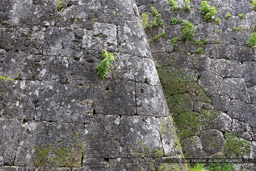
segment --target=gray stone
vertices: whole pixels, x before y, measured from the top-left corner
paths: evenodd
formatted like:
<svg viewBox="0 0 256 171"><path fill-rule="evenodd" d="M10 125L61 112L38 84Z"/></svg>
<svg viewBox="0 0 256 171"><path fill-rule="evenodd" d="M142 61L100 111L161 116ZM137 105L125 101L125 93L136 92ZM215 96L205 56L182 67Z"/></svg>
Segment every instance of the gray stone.
<svg viewBox="0 0 256 171"><path fill-rule="evenodd" d="M232 128L232 118L230 116L223 112L212 110L207 110L209 111L204 111L204 113L202 113L206 116L203 116L204 121L203 122L205 125L206 129L216 129L223 132L230 132Z"/></svg>
<svg viewBox="0 0 256 171"><path fill-rule="evenodd" d="M217 91L223 79L223 78L217 75L210 72L204 71L200 73L201 75L200 79L199 77L199 82L198 82L199 84L203 89L206 93L206 94L210 96L211 95Z"/></svg>
<svg viewBox="0 0 256 171"><path fill-rule="evenodd" d="M140 115L146 115L153 116L151 115L160 116L167 116L169 113L168 108L166 102L162 99L163 95L163 92L160 86L151 86L147 84L141 83L136 83L136 96L137 114ZM153 94L152 93L153 91L157 93Z"/></svg>
<svg viewBox="0 0 256 171"><path fill-rule="evenodd" d="M244 68L241 62L237 61L221 59L215 59L217 60L212 60L211 63L210 71L211 71L216 74L222 76L220 77L224 77L235 78L242 77L244 70Z"/></svg>
<svg viewBox="0 0 256 171"><path fill-rule="evenodd" d="M136 156L136 154L140 153L141 155L146 157L155 156L154 150L158 150L158 149L162 150L163 147L161 142L159 128L160 130L160 123L158 126L156 118L150 117L126 116L128 117L122 117L121 122L120 120L121 128L121 138L120 142L121 146L121 156L123 157ZM145 127L146 125L150 125L150 127Z"/></svg>
<svg viewBox="0 0 256 171"><path fill-rule="evenodd" d="M229 108L230 104L230 100L231 101L229 96L218 92L214 94L211 97L213 104L215 109L225 112L227 112Z"/></svg>
<svg viewBox="0 0 256 171"><path fill-rule="evenodd" d="M234 119L236 119L240 121L245 122L250 125L250 126L255 128L256 126L255 120L256 118L256 107L253 105L241 102L241 101L236 100L232 100L231 103L230 110L229 108L228 115L229 115Z"/></svg>
<svg viewBox="0 0 256 171"><path fill-rule="evenodd" d="M223 150L225 142L224 136L223 135L220 131L213 129L209 130L207 130L202 132L200 136L200 137L204 151L209 154L212 155L217 153Z"/></svg>
<svg viewBox="0 0 256 171"><path fill-rule="evenodd" d="M72 166L72 170L138 170L142 169L151 170L156 170L159 166L156 160L162 161L165 157L171 156L182 157L181 149L177 148L179 144L171 118L167 117L169 113L149 46L140 18L136 3L132 0L111 0L107 1L83 0L54 1L48 0L2 0L0 4L0 100L0 170L37 170L68 171ZM104 49L113 54L116 60L107 75L102 79L97 73L97 66L103 61L101 53ZM140 150L135 153L135 147L144 152L144 156L139 155ZM181 164L177 167L184 168L185 164ZM164 4L163 9L168 9ZM171 43L167 42L171 48Z"/></svg>
<svg viewBox="0 0 256 171"><path fill-rule="evenodd" d="M249 124L242 122L236 119L233 119L232 126L232 131L233 131L240 135L242 139L243 138L247 140L252 141L251 130L251 128Z"/></svg>
<svg viewBox="0 0 256 171"><path fill-rule="evenodd" d="M184 145L183 149L184 155L190 158L203 158L207 156L208 155L204 152L203 147L201 143L201 141L199 137L197 136L194 136L187 138L183 140L182 141L183 147Z"/></svg>
<svg viewBox="0 0 256 171"><path fill-rule="evenodd" d="M227 78L225 79L224 79L219 88L218 91L219 94L223 94L229 96L229 98L239 100L248 103L250 103L250 97L245 84L244 79L240 78Z"/></svg>
<svg viewBox="0 0 256 171"><path fill-rule="evenodd" d="M245 71L243 76L247 87L251 87L255 85L256 85L256 79L255 77L256 71L255 67L256 69L256 63L254 62L246 62L244 63Z"/></svg>
<svg viewBox="0 0 256 171"><path fill-rule="evenodd" d="M250 96L252 103L255 104L256 102L256 86L255 86L248 88L248 92Z"/></svg>
<svg viewBox="0 0 256 171"><path fill-rule="evenodd" d="M136 114L136 99L135 101L136 96L135 83L133 82L125 81L110 80L103 82L102 80L101 85L96 85L94 86L93 91L89 92L89 97L92 97L93 105L95 111L94 112L98 114L122 115L132 115ZM123 106L127 106L124 109Z"/></svg>
<svg viewBox="0 0 256 171"><path fill-rule="evenodd" d="M121 124L120 121L120 116L106 115L96 115L93 120L92 124L85 125L85 150L83 155L86 160L93 158L116 158L120 156L120 136L121 138L120 131Z"/></svg>

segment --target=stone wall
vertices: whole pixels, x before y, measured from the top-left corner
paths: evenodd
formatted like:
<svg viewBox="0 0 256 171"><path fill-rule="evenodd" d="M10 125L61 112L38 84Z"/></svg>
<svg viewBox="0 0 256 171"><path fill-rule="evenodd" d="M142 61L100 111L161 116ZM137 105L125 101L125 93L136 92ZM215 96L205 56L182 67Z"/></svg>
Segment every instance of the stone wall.
<svg viewBox="0 0 256 171"><path fill-rule="evenodd" d="M178 129L178 134L182 141L183 152L186 157L243 157L255 158L256 132L256 109L255 105L256 89L255 74L256 69L255 65L256 53L255 48L246 46L252 32L256 32L255 26L256 22L256 12L249 0L208 1L208 4L216 7L217 12L212 20L208 22L204 21L204 16L201 10L201 1L191 1L189 11L182 10L185 4L185 0L175 0L178 6L178 10L172 10L167 0L137 0L138 7L141 15L149 14L149 20L143 20L148 22L145 29L150 46L159 74L169 108ZM184 40L183 29L185 20L189 21L194 25L194 29L197 36L190 40ZM152 14L152 7L156 8L161 17L164 22L164 26L152 26L157 17ZM246 169L253 170L255 166L251 165ZM206 43L204 45L200 44L204 39ZM221 22L215 21L216 18L220 18ZM230 18L225 16L229 13L231 14ZM173 23L170 22L173 16Z"/></svg>
<svg viewBox="0 0 256 171"><path fill-rule="evenodd" d="M179 157L183 156L164 97L158 76L140 19L137 7L133 0L16 0L0 0L0 90L0 170L34 170L39 167L43 170L93 170L156 170L160 167L169 169L186 168L183 164L166 165L161 161L166 157ZM104 80L98 75L96 68L101 61L102 49L114 54L115 60L113 70Z"/></svg>

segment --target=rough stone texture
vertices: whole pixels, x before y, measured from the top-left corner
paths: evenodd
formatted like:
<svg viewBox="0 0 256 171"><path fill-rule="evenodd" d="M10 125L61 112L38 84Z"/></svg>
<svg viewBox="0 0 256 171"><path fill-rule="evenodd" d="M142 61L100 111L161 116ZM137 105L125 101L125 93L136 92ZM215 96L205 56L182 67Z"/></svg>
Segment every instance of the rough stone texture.
<svg viewBox="0 0 256 171"><path fill-rule="evenodd" d="M190 2L191 11L185 11L181 9L185 5L185 0L175 0L179 7L178 11L172 11L167 0L137 0L140 13L147 13L149 16L149 23L156 18L152 14L151 7L154 6L161 15L164 22L163 28L158 26L145 28L147 39L151 40L150 46L156 63L165 96L170 110L175 115L174 120L178 129L178 134L181 138L184 154L188 157L193 157L197 154L204 157L225 156L223 146L226 142L224 134L233 132L240 138L250 142L254 141L256 132L255 104L256 95L255 66L256 53L255 48L250 48L246 44L253 32L252 28L256 21L256 14L250 1L246 0L236 1L237 0L219 1L208 0L209 4L216 7L217 12L215 16L221 19L221 23L217 24L214 20L209 22L204 21L200 6L201 2L198 0ZM184 41L182 31L184 24L170 24L171 17L183 20L189 20L195 27L195 33L198 35L193 39L206 40L206 44L202 46L203 50L203 54L198 54L197 50L200 46L193 41ZM193 133L189 132L189 137L183 135L192 125L197 125ZM164 32L167 34L167 39L161 37L156 41L154 37ZM209 99L205 98L195 98L195 95L204 94L200 92L204 92ZM242 26L243 30L239 32L234 31L232 28ZM179 39L176 46L171 41L176 37ZM246 165L241 165L249 170L255 170L254 166L247 167ZM182 117L184 114L185 110L190 122ZM208 140L219 145L215 146L207 144ZM193 79L188 80L186 77L193 73ZM232 17L226 20L227 13L231 13ZM238 15L244 12L244 18L240 19ZM195 86L188 86L192 82ZM189 93L192 89L194 93ZM239 170L239 164L236 169Z"/></svg>
<svg viewBox="0 0 256 171"><path fill-rule="evenodd" d="M203 131L201 135L202 143L203 148L205 152L206 152L210 155L217 154L215 153L222 151L224 147L225 141L223 134L219 131L218 130L210 129L211 130Z"/></svg>
<svg viewBox="0 0 256 171"><path fill-rule="evenodd" d="M162 90L158 75L140 18L136 3L132 0L67 0L63 1L47 0L1 0L0 5L0 135L0 170L71 170L110 170L158 170L164 158L169 157L179 157L183 156L169 112ZM115 61L111 72L103 80L97 73L96 66L100 63L103 48L115 55ZM179 164L177 168L186 169L185 164ZM15 80L7 80L3 78L11 78Z"/></svg>
<svg viewBox="0 0 256 171"><path fill-rule="evenodd" d="M240 138L250 142L251 146L251 157L255 157L256 125L256 83L255 71L256 50L246 45L256 21L255 12L249 0L207 1L211 5L216 6L218 13L214 16L221 19L221 25L213 21L205 22L200 9L200 0L190 2L191 9L189 12L181 10L186 0L176 0L180 9L171 12L168 0L123 0L67 0L62 4L52 0L1 0L0 5L0 129L0 165L5 170L35 170L36 165L48 170L67 170L71 167L80 167L73 170L158 170L162 157L182 157L172 120L169 116L168 106L178 127L185 155L189 157L210 157L224 154L223 150L226 142L224 134L233 132ZM198 53L199 46L193 41L184 41L182 35L183 24L170 25L170 17L188 20L195 25L196 38L201 40L205 39L206 43L203 47L203 54ZM96 66L100 63L103 48L114 54L116 60L111 71L104 80L97 75ZM149 15L149 23L155 19L150 10L153 5L161 15L165 25L161 27L142 28L140 15L145 12ZM154 40L155 35L167 33L167 39ZM232 28L242 26L244 31L236 32ZM60 150L64 156L62 162L57 159ZM175 37L179 38L176 46L170 41ZM255 166L244 166L249 170L255 170ZM233 14L229 20L225 18L227 13ZM237 15L241 13L246 14L242 20ZM2 79L3 76L14 79L13 81ZM159 82L156 67L160 76ZM62 8L57 12L57 6ZM70 157L66 152L72 152ZM55 165L59 168L52 169Z"/></svg>

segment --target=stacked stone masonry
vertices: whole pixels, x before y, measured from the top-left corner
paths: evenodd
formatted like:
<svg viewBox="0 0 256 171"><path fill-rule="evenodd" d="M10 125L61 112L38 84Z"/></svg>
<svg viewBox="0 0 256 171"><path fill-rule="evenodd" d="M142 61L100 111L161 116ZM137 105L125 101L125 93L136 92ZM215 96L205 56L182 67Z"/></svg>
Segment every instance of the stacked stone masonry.
<svg viewBox="0 0 256 171"><path fill-rule="evenodd" d="M204 17L200 5L202 1L196 0L190 2L190 11L181 10L185 4L185 0L175 0L178 6L178 10L172 10L167 0L138 0L137 3L141 15L147 13L149 16L149 26L145 29L150 46L163 88L168 105L178 129L178 135L181 139L183 151L184 155L188 157L245 157L255 159L256 155L255 151L256 147L256 109L255 105L256 89L256 76L256 49L246 46L250 36L255 31L256 13L250 0L207 1L211 6L215 6L217 11L214 18L219 18L221 21L220 25L213 20L209 22L204 21ZM195 32L197 35L194 40L184 41L182 30L185 24L175 24L169 23L172 17L177 19L190 21L195 27ZM150 25L154 18L152 11L152 7L156 7L164 22L164 27ZM195 39L207 41L203 47L203 54L198 53L199 45L195 43ZM241 170L255 170L255 165L250 164L241 166ZM234 147L238 150L233 152L229 145L230 141L235 142L240 142L241 144ZM156 35L159 35L166 32L167 38L154 39ZM242 27L243 31L235 31L233 27ZM172 43L172 39L178 37L177 45ZM231 13L231 19L226 18L227 13ZM244 19L238 16L243 13ZM231 135L235 135L232 140Z"/></svg>
<svg viewBox="0 0 256 171"><path fill-rule="evenodd" d="M165 157L183 157L172 122L142 24L140 18L136 3L132 0L0 0L0 75L0 170L93 170L158 170ZM97 73L96 67L101 61L101 54L104 49L115 55L115 62L111 72L103 80ZM185 168L184 164L176 164L176 168Z"/></svg>
<svg viewBox="0 0 256 171"><path fill-rule="evenodd" d="M200 6L201 1L197 0L190 2L190 11L181 10L186 0L176 0L179 10L172 11L167 0L97 0L1 0L0 5L0 143L0 170L82 170L158 170L163 166L170 170L186 170L186 166L182 164L161 165L166 157L182 158L183 156L170 114L172 114L182 145L183 152L186 157L243 157L256 158L256 63L256 49L246 46L256 22L256 14L250 0L207 1L210 5L215 6L218 11L215 16L221 20L220 25L214 21L204 22ZM193 41L186 41L182 39L183 24L170 24L171 17L190 21L195 27L196 39L206 40L202 54L198 53L200 46ZM101 60L101 54L104 49L115 55L114 67L105 79L101 79L96 69ZM149 24L154 18L151 7L155 7L161 15L165 26L142 28L141 15L146 12L149 16ZM241 169L256 170L253 164L241 165ZM165 32L167 36L154 39L155 35L160 35ZM234 27L242 27L243 31L234 31ZM174 37L178 38L176 47L172 42ZM225 18L228 13L232 15L230 19ZM238 16L244 12L244 19Z"/></svg>

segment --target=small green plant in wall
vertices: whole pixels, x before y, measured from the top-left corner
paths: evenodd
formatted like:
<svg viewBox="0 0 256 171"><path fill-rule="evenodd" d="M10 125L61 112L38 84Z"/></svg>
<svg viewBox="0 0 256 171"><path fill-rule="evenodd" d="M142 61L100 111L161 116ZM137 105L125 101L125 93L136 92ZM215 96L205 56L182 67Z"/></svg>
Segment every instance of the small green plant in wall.
<svg viewBox="0 0 256 171"><path fill-rule="evenodd" d="M57 11L60 12L63 7L64 9L65 1L65 0L57 0Z"/></svg>
<svg viewBox="0 0 256 171"><path fill-rule="evenodd" d="M183 20L172 17L170 21L171 25L174 25L183 23Z"/></svg>
<svg viewBox="0 0 256 171"><path fill-rule="evenodd" d="M185 0L185 3L183 7L182 8L183 11L190 11L190 0Z"/></svg>
<svg viewBox="0 0 256 171"><path fill-rule="evenodd" d="M226 19L230 19L232 16L232 14L231 13L227 13L225 17Z"/></svg>
<svg viewBox="0 0 256 171"><path fill-rule="evenodd" d="M196 50L196 54L197 53L202 55L204 52L202 47L200 47Z"/></svg>
<svg viewBox="0 0 256 171"><path fill-rule="evenodd" d="M239 26L240 27L233 27L233 30L237 32L243 31L243 27Z"/></svg>
<svg viewBox="0 0 256 171"><path fill-rule="evenodd" d="M174 37L171 41L172 44L175 49L177 46L177 45L179 38L178 37Z"/></svg>
<svg viewBox="0 0 256 171"><path fill-rule="evenodd" d="M155 16L155 20L152 21L152 26L157 26L155 27L160 26L160 27L164 26L164 21L162 19L161 13L160 15L155 7L151 7L152 11L152 15Z"/></svg>
<svg viewBox="0 0 256 171"><path fill-rule="evenodd" d="M217 13L216 8L216 7L209 5L207 1L202 1L201 5L201 9L204 16L204 20L208 22L212 20L215 14Z"/></svg>
<svg viewBox="0 0 256 171"><path fill-rule="evenodd" d="M171 10L174 11L178 10L179 7L178 6L176 2L174 1L176 0L169 0L169 5L171 6Z"/></svg>
<svg viewBox="0 0 256 171"><path fill-rule="evenodd" d="M184 22L183 31L182 29L183 34L183 38L186 40L192 40L196 35L196 34L194 30L194 25L190 22L186 20Z"/></svg>
<svg viewBox="0 0 256 171"><path fill-rule="evenodd" d="M221 24L221 20L219 18L215 18L214 20L219 26Z"/></svg>
<svg viewBox="0 0 256 171"><path fill-rule="evenodd" d="M205 50L203 48L206 42L206 40L204 39L201 41L197 39L193 41L198 45L199 45L199 47L196 51L196 53L201 54L205 53L204 52L203 50Z"/></svg>
<svg viewBox="0 0 256 171"><path fill-rule="evenodd" d="M0 76L0 80L7 81L13 81L15 80L7 76Z"/></svg>
<svg viewBox="0 0 256 171"><path fill-rule="evenodd" d="M112 53L108 53L107 50L103 50L103 54L101 55L102 59L102 60L98 66L95 68L98 70L97 74L101 76L102 79L104 79L106 75L110 72L111 72L111 69L113 65L113 63L115 60L114 55Z"/></svg>
<svg viewBox="0 0 256 171"><path fill-rule="evenodd" d="M256 24L254 24L251 29L252 31L256 31Z"/></svg>
<svg viewBox="0 0 256 171"><path fill-rule="evenodd" d="M74 19L75 24L78 20L78 16L75 16Z"/></svg>
<svg viewBox="0 0 256 171"><path fill-rule="evenodd" d="M142 21L143 28L145 29L149 27L150 27L149 20L149 15L148 14L144 12L144 14L143 12L141 16L142 16L141 22Z"/></svg>
<svg viewBox="0 0 256 171"><path fill-rule="evenodd" d="M244 17L244 13L240 13L242 14L238 14L238 17L241 19L245 18Z"/></svg>
<svg viewBox="0 0 256 171"><path fill-rule="evenodd" d="M256 11L256 0L252 0L252 5L255 11Z"/></svg>
<svg viewBox="0 0 256 171"><path fill-rule="evenodd" d="M204 38L201 42L199 39L195 39L194 42L201 47L202 47L206 44L206 40Z"/></svg>
<svg viewBox="0 0 256 171"><path fill-rule="evenodd" d="M162 32L161 34L157 35L154 36L153 40L156 41L160 38L162 38L167 39L168 37L166 33L167 32Z"/></svg>
<svg viewBox="0 0 256 171"><path fill-rule="evenodd" d="M248 42L247 43L248 46L252 48L256 46L256 32L255 32L253 33L252 33L250 38Z"/></svg>
<svg viewBox="0 0 256 171"><path fill-rule="evenodd" d="M219 34L223 31L219 29L215 31L217 32L215 33Z"/></svg>

